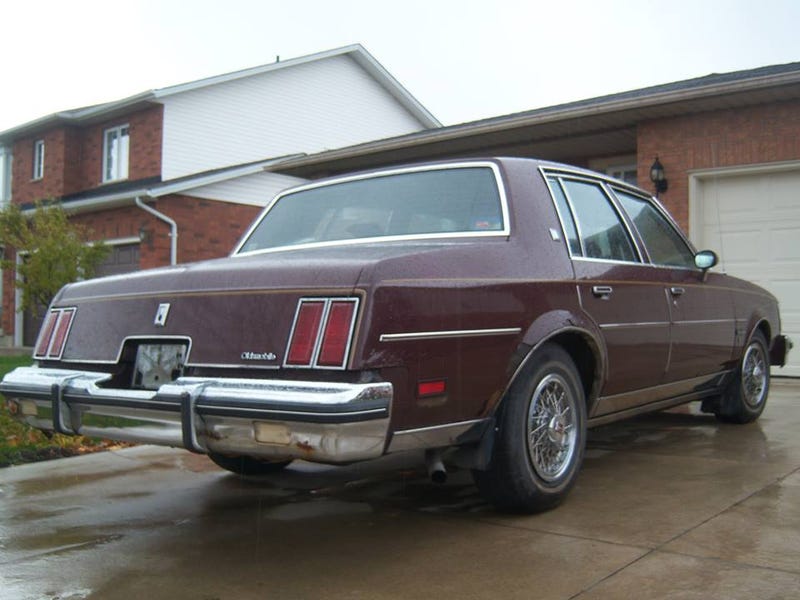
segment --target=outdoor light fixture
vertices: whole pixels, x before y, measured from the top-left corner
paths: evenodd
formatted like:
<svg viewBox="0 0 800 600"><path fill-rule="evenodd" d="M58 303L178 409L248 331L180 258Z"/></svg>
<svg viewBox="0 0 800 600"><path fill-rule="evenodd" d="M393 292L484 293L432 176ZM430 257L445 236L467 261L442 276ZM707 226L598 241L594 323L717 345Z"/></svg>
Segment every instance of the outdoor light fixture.
<svg viewBox="0 0 800 600"><path fill-rule="evenodd" d="M142 243L150 242L151 238L151 232L146 226L142 225L139 229L139 238Z"/></svg>
<svg viewBox="0 0 800 600"><path fill-rule="evenodd" d="M656 156L655 160L650 169L650 179L654 184L657 198L660 193L667 191L668 187L668 182L665 176L665 171L657 156Z"/></svg>

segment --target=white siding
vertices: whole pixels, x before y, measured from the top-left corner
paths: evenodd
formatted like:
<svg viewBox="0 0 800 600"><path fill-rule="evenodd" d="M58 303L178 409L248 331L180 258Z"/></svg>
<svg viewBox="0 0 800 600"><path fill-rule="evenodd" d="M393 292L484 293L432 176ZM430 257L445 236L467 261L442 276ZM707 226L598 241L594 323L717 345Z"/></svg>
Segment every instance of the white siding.
<svg viewBox="0 0 800 600"><path fill-rule="evenodd" d="M267 205L277 193L289 187L304 183L308 180L268 172L264 172L240 177L230 180L192 189L186 194L193 197L263 207Z"/></svg>
<svg viewBox="0 0 800 600"><path fill-rule="evenodd" d="M166 180L215 168L298 152L312 153L420 130L424 127L349 56L341 55L165 97L162 176Z"/></svg>

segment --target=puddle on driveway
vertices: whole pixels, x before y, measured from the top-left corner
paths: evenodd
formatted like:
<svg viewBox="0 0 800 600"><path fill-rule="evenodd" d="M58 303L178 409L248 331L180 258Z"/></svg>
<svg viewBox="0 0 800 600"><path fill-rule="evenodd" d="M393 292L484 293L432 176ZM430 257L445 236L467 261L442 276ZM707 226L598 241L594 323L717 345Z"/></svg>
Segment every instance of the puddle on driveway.
<svg viewBox="0 0 800 600"><path fill-rule="evenodd" d="M5 561L0 561L0 564L12 564L46 556L59 555L70 552L89 549L123 539L124 536L118 533L100 534L97 527L90 526L57 530L53 532L26 536L18 536L6 541L4 545L4 550L13 552L11 560Z"/></svg>

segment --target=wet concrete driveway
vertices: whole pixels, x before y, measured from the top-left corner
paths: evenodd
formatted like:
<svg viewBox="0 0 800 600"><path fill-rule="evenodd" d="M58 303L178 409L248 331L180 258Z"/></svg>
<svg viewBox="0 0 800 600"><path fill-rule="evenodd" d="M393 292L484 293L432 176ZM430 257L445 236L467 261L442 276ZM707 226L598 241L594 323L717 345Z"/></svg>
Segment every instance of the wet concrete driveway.
<svg viewBox="0 0 800 600"><path fill-rule="evenodd" d="M718 425L714 419L686 408L592 430L583 473L564 506L538 516L501 515L483 503L466 472L453 473L445 486L426 482L421 455L395 456L371 463L337 468L298 463L273 478L245 480L217 469L204 457L177 450L141 447L0 470L0 597L11 599L168 599L217 600L261 598L686 598L800 598L800 384L777 380L763 419L749 426Z"/></svg>

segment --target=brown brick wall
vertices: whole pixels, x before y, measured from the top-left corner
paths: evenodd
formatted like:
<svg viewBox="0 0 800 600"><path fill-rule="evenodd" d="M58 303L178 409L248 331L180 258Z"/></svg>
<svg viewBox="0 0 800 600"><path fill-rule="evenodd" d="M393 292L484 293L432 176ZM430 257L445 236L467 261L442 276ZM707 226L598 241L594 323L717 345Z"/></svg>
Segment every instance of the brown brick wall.
<svg viewBox="0 0 800 600"><path fill-rule="evenodd" d="M641 187L653 191L649 176L649 169L657 155L664 166L669 185L668 191L660 195L661 200L683 228L688 231L688 171L695 170L784 161L800 159L800 100L706 113L639 123L638 129L638 176Z"/></svg>
<svg viewBox="0 0 800 600"><path fill-rule="evenodd" d="M102 185L103 137L105 129L125 124L129 125L130 146L129 181L161 175L161 157L163 125L163 106L159 105L151 108L84 128L81 137L81 156L77 187L66 192L73 193Z"/></svg>
<svg viewBox="0 0 800 600"><path fill-rule="evenodd" d="M178 262L183 263L227 256L261 209L257 207L240 205L173 194L149 204L159 211L175 219L178 225ZM134 205L114 209L81 214L73 217L72 221L85 227L90 232L89 238L107 240L139 236L140 228L148 231L148 238L140 247L140 268L144 269L168 265L170 260L170 227ZM3 308L2 327L6 335L14 335L14 295L13 272L3 272Z"/></svg>
<svg viewBox="0 0 800 600"><path fill-rule="evenodd" d="M163 126L163 106L159 105L124 116L82 128L60 126L43 133L15 141L13 152L12 198L15 203L24 204L45 198L56 198L101 186L102 174L103 134L105 129L127 123L129 127L130 147L129 180L136 180L160 175ZM33 143L40 138L45 140L44 178L33 182Z"/></svg>
<svg viewBox="0 0 800 600"><path fill-rule="evenodd" d="M12 168L12 199L18 203L25 203L41 199L59 197L63 194L65 163L64 150L67 133L65 128L57 128L44 133L19 140L14 144ZM45 145L43 177L37 180L33 180L34 144L39 139L44 139Z"/></svg>
<svg viewBox="0 0 800 600"><path fill-rule="evenodd" d="M180 195L171 195L159 199L151 206L178 222L178 246L177 259L179 263L183 263L222 257L228 255L236 243L252 222L261 209L256 207L196 198ZM169 264L170 240L169 235L169 226L161 221L151 217L149 228L152 232L151 241L142 247L142 269Z"/></svg>
<svg viewBox="0 0 800 600"><path fill-rule="evenodd" d="M148 204L152 207L175 220L178 226L178 263L184 263L226 256L259 212L261 208L171 194ZM83 214L73 218L73 222L79 223L92 232L92 239L112 239L139 236L140 230L146 230L147 238L140 251L140 267L144 269L168 265L170 261L170 228L166 223L134 206Z"/></svg>

